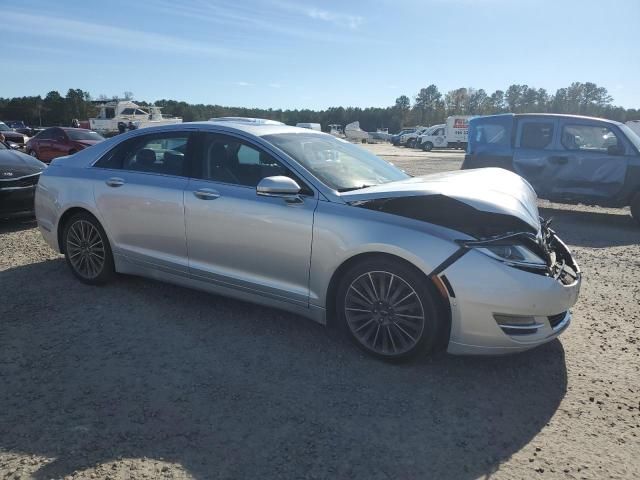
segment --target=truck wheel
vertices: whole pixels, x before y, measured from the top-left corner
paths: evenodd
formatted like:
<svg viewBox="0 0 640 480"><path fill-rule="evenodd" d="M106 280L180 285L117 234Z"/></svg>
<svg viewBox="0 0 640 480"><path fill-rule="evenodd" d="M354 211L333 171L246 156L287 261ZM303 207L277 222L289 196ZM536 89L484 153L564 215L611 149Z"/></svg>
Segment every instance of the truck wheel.
<svg viewBox="0 0 640 480"><path fill-rule="evenodd" d="M640 191L633 196L630 204L631 212L632 217L640 224Z"/></svg>
<svg viewBox="0 0 640 480"><path fill-rule="evenodd" d="M431 151L432 150L434 145L433 144L432 142L427 142L423 144L423 150L427 152Z"/></svg>

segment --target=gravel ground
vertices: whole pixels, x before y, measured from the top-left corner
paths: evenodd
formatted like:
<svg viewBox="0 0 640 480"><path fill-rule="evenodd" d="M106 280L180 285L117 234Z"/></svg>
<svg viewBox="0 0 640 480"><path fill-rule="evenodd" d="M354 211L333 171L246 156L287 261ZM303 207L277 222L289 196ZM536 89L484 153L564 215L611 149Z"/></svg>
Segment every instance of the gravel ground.
<svg viewBox="0 0 640 480"><path fill-rule="evenodd" d="M583 293L574 309L574 322L561 339L524 354L495 358L439 356L404 365L388 365L365 356L335 332L290 314L139 278L125 277L101 289L82 285L69 274L63 259L44 244L32 221L0 222L0 478L235 478L455 478L565 478L569 479L640 478L640 286L640 230L625 211L541 202L543 216L554 216L556 229L573 249L584 271ZM414 174L458 169L463 155L453 152L418 152L382 144L367 147Z"/></svg>

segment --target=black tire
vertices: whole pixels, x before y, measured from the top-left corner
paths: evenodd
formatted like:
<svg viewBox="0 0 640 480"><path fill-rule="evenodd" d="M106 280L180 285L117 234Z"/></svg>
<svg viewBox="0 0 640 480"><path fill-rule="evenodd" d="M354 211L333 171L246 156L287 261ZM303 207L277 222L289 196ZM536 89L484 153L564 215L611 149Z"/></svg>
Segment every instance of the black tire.
<svg viewBox="0 0 640 480"><path fill-rule="evenodd" d="M631 212L632 217L640 224L640 191L633 196L630 204Z"/></svg>
<svg viewBox="0 0 640 480"><path fill-rule="evenodd" d="M423 145L423 150L427 152L429 152L433 149L433 145L434 146L432 142L425 142Z"/></svg>
<svg viewBox="0 0 640 480"><path fill-rule="evenodd" d="M115 274L115 270L112 252L106 233L95 217L88 213L82 212L71 217L65 224L62 238L66 261L74 276L84 283L91 285L99 285L107 283Z"/></svg>
<svg viewBox="0 0 640 480"><path fill-rule="evenodd" d="M33 157L33 158L38 159L38 156L36 151L34 150L29 150L28 154Z"/></svg>
<svg viewBox="0 0 640 480"><path fill-rule="evenodd" d="M407 148L415 148L416 140L414 139L410 139L407 143Z"/></svg>
<svg viewBox="0 0 640 480"><path fill-rule="evenodd" d="M418 272L402 262L384 258L372 258L356 264L347 270L341 279L337 291L336 306L339 323L355 344L369 354L388 361L403 361L417 356L430 354L437 342L445 320L436 298L435 288Z"/></svg>

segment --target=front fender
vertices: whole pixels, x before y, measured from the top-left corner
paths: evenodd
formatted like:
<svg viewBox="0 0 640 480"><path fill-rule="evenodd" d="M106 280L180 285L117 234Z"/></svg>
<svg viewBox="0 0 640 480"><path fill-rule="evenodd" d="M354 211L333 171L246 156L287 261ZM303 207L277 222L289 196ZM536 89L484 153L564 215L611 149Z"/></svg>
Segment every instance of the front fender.
<svg viewBox="0 0 640 480"><path fill-rule="evenodd" d="M328 301L327 292L333 275L343 263L356 256L367 253L383 253L398 257L410 263L428 275L439 265L460 247L452 240L440 237L427 230L414 228L421 222L347 205L320 201L315 212L309 286L310 294L310 304L325 309Z"/></svg>

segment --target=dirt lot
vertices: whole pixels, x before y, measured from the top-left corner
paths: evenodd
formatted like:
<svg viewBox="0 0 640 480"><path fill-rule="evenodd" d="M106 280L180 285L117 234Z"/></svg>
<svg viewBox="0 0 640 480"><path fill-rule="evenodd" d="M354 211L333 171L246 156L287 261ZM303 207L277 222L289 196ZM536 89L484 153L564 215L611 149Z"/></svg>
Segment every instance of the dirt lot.
<svg viewBox="0 0 640 480"><path fill-rule="evenodd" d="M87 287L74 280L60 257L47 248L31 221L0 223L0 478L340 478L382 479L439 478L469 479L478 478L640 478L640 230L625 211L541 203L543 216L554 216L557 230L573 249L584 271L583 294L574 309L574 322L562 338L526 354L499 358L464 358L444 355L405 365L389 365L364 356L332 330L286 313L138 278L124 277L104 288ZM368 147L414 174L460 168L460 153L425 153L382 145Z"/></svg>

